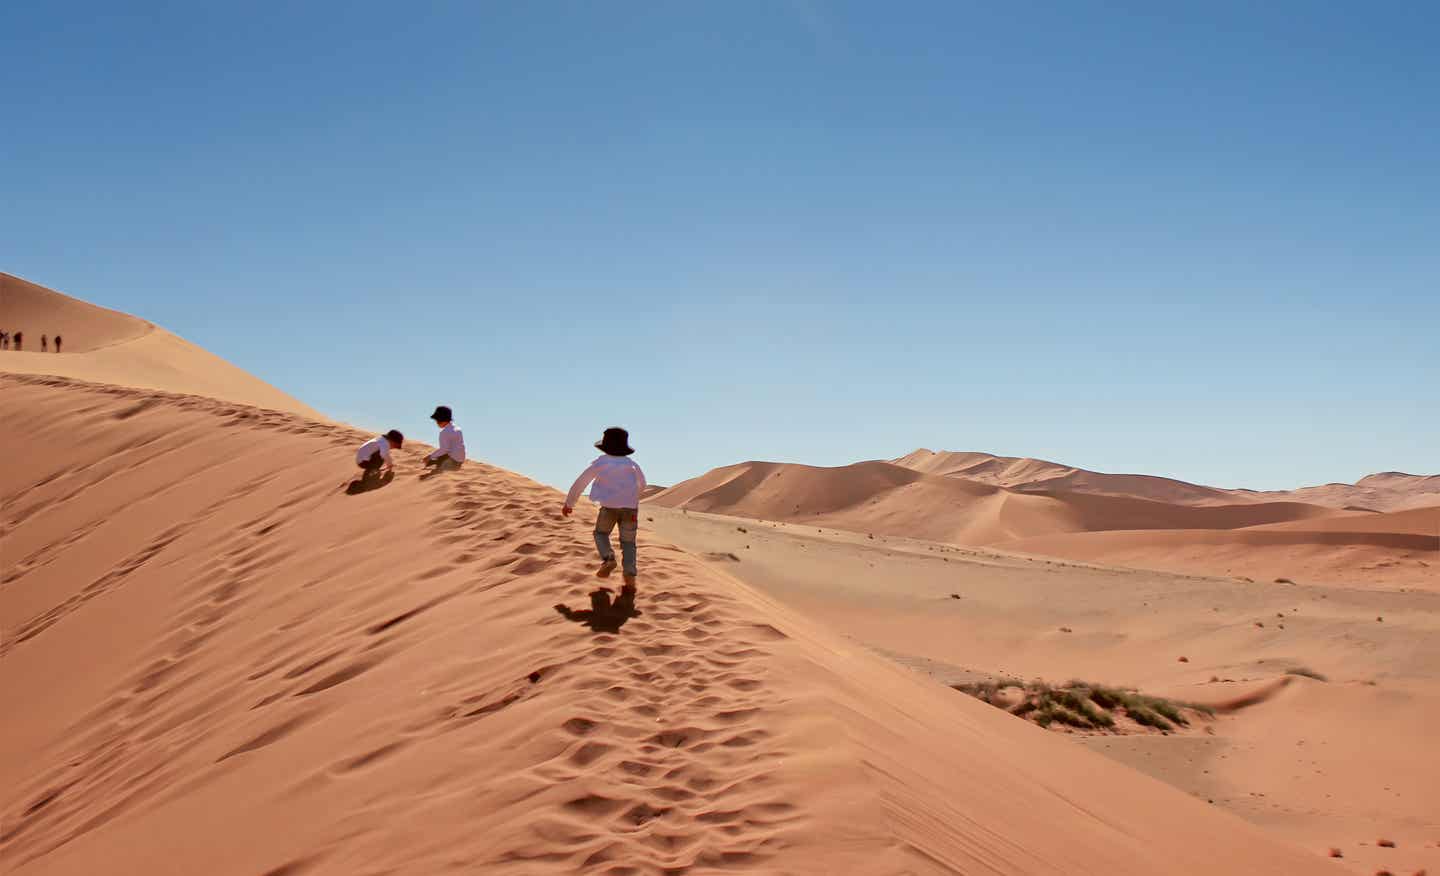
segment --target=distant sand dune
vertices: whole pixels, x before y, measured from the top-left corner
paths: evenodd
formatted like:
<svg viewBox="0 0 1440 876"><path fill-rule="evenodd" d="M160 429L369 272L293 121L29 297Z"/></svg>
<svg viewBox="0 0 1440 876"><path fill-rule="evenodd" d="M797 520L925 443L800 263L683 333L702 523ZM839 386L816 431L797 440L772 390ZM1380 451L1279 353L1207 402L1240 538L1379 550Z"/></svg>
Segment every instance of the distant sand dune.
<svg viewBox="0 0 1440 876"><path fill-rule="evenodd" d="M1301 495L1216 490L1161 478L1086 472L1043 461L921 450L893 462L872 461L830 468L785 463L749 462L719 468L655 494L646 501L658 506L866 533L981 546L1090 562L1201 574L1294 577L1371 586L1440 586L1440 514L1435 507L1378 513L1296 501L1266 501L1269 496ZM1391 473L1361 480L1390 485L1388 504L1404 505L1426 497L1431 478ZM1172 502L1147 497L1171 495Z"/></svg>
<svg viewBox="0 0 1440 876"><path fill-rule="evenodd" d="M1182 505L1226 505L1254 502L1296 502L1333 508L1384 511L1440 505L1440 475L1423 476L1394 472L1372 474L1353 484L1330 484L1287 491L1261 491L1207 487L1167 478L1146 475L1101 473L1036 459L996 456L989 453L918 450L892 461L899 465L929 474L968 479L1024 492L1067 492L1140 498Z"/></svg>
<svg viewBox="0 0 1440 876"><path fill-rule="evenodd" d="M24 352L0 351L0 372L44 374L211 397L312 416L320 415L307 405L203 349L147 321L82 301L0 272L0 328L10 333L20 329L25 335ZM39 352L41 335L64 337L62 354Z"/></svg>
<svg viewBox="0 0 1440 876"><path fill-rule="evenodd" d="M994 545L1005 550L1107 564L1209 574L1348 583L1359 586L1387 586L1406 585L1440 590L1440 509L1423 509L1402 514L1433 521L1435 534L1407 531L1385 531L1385 521L1360 519L1360 525L1345 526L1346 517L1338 521L1322 520L1243 529L1084 532L1019 539Z"/></svg>
<svg viewBox="0 0 1440 876"><path fill-rule="evenodd" d="M932 475L890 463L875 461L834 468L754 461L721 468L675 486L648 499L654 504L700 511L944 541L969 545L985 545L1058 533L1140 529L1231 529L1269 523L1289 522L1331 515L1334 510L1301 503L1249 503L1221 506L1178 505L1131 497L1048 491L1020 492L959 477Z"/></svg>
<svg viewBox="0 0 1440 876"><path fill-rule="evenodd" d="M1230 491L1196 485L1173 479L1143 475L1100 473L1037 459L994 456L987 453L934 451L920 449L894 460L895 464L932 474L969 479L1022 491L1076 492L1147 499L1173 504L1196 505L1224 505L1247 501L1265 501L1259 497L1239 496Z"/></svg>

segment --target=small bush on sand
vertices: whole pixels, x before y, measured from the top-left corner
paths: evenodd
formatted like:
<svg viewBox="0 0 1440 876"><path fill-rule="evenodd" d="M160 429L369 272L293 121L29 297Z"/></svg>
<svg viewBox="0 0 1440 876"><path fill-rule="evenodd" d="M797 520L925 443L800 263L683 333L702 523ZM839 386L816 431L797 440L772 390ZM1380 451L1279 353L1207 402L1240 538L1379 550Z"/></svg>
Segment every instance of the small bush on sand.
<svg viewBox="0 0 1440 876"><path fill-rule="evenodd" d="M968 694L1047 728L1057 724L1084 730L1110 730L1115 728L1117 715L1122 715L1143 726L1167 732L1191 723L1185 712L1213 714L1210 708L1142 694L1137 691L1094 684L1074 679L1061 686L1039 681L1025 683L1011 677L992 681L953 685L954 689Z"/></svg>

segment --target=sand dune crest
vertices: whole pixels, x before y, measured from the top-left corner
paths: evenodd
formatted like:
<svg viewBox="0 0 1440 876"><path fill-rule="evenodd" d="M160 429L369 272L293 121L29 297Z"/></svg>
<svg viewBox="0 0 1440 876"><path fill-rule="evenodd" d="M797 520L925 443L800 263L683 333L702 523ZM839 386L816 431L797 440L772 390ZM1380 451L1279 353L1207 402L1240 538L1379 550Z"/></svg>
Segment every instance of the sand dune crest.
<svg viewBox="0 0 1440 876"><path fill-rule="evenodd" d="M0 351L0 372L56 376L210 397L316 417L320 414L298 400L203 349L147 321L85 302L0 272L0 328L10 333L20 329L26 335L24 352ZM40 352L41 334L64 336L62 354Z"/></svg>

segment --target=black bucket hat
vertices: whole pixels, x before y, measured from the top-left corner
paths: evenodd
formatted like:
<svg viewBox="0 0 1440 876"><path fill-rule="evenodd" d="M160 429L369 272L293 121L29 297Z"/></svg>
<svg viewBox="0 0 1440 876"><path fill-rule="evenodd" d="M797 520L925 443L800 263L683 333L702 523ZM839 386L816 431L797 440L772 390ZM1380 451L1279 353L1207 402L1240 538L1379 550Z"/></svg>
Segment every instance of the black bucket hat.
<svg viewBox="0 0 1440 876"><path fill-rule="evenodd" d="M404 435L397 430L393 429L385 433L383 437L395 443L397 447L403 446Z"/></svg>
<svg viewBox="0 0 1440 876"><path fill-rule="evenodd" d="M595 443L595 447L610 455L625 456L631 455L635 452L628 444L628 431L619 427L610 427L605 430L601 441Z"/></svg>
<svg viewBox="0 0 1440 876"><path fill-rule="evenodd" d="M430 418L437 422L447 422L453 420L453 415L450 407L442 405L436 407Z"/></svg>

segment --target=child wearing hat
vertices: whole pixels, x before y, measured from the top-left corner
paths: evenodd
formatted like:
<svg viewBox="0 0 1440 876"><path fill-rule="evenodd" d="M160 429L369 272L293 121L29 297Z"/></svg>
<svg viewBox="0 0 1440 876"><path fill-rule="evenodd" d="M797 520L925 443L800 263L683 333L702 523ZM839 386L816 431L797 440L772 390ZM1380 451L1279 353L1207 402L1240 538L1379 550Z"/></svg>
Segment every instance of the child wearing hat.
<svg viewBox="0 0 1440 876"><path fill-rule="evenodd" d="M450 407L442 405L436 407L430 418L440 427L437 449L429 454L423 463L427 467L434 467L436 472L458 470L467 457L462 432L453 422L453 414Z"/></svg>
<svg viewBox="0 0 1440 876"><path fill-rule="evenodd" d="M602 440L594 445L603 452L575 481L566 497L562 510L562 515L571 516L575 504L585 487L593 482L589 498L600 507L595 525L594 538L601 561L597 577L608 578L617 567L609 533L619 524L625 587L634 588L637 576L638 504L646 486L645 474L634 461L628 458L634 451L628 444L628 433L624 428L613 427L605 429Z"/></svg>
<svg viewBox="0 0 1440 876"><path fill-rule="evenodd" d="M393 464L390 451L394 449L400 449L403 445L403 434L393 429L383 435L378 436L362 445L356 452L356 462L363 472L362 479L371 479L382 473L392 471Z"/></svg>

